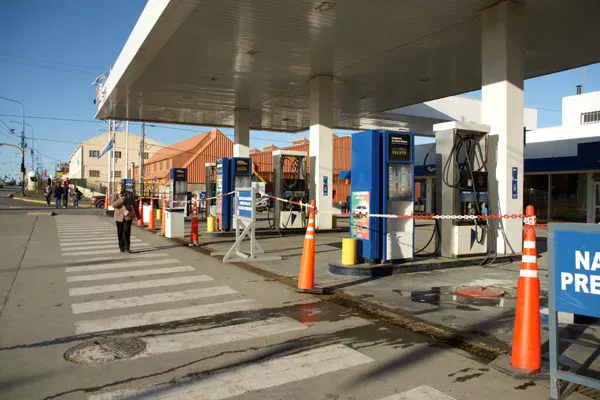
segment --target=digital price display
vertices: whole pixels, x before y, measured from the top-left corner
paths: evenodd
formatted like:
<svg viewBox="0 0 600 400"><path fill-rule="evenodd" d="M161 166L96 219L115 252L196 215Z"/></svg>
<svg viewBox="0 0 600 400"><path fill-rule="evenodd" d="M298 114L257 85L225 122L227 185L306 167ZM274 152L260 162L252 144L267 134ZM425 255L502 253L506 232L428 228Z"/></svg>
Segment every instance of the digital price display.
<svg viewBox="0 0 600 400"><path fill-rule="evenodd" d="M235 159L235 173L238 174L248 174L250 170L250 164L248 160L242 159Z"/></svg>
<svg viewBox="0 0 600 400"><path fill-rule="evenodd" d="M389 157L390 161L403 161L407 162L411 161L411 148L412 150L411 137L408 135L389 135Z"/></svg>

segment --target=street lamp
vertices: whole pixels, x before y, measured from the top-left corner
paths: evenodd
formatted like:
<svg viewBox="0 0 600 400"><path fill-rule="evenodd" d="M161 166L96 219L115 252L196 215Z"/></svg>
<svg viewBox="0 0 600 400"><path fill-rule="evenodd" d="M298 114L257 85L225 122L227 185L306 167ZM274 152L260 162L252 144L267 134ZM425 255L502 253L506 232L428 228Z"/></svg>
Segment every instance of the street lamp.
<svg viewBox="0 0 600 400"><path fill-rule="evenodd" d="M16 103L20 105L22 109L22 127L21 144L21 148L23 151L21 151L22 155L21 169L22 187L22 195L25 195L25 155L24 150L25 140L25 110L24 105L22 102L12 99L0 96L0 99Z"/></svg>

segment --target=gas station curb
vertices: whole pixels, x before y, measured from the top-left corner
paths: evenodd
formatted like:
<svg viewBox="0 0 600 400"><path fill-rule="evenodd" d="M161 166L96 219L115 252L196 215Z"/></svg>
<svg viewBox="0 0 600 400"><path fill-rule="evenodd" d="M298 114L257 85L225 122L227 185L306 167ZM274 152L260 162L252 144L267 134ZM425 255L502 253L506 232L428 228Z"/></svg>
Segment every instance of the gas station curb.
<svg viewBox="0 0 600 400"><path fill-rule="evenodd" d="M484 260L486 257L478 257L474 258L449 259L433 262L413 261L391 264L374 265L364 264L359 264L352 266L348 266L335 263L329 263L329 272L334 275L349 276L372 277L378 277L436 270L459 268L473 266ZM494 264L506 262L512 262L520 256L517 254L513 255L498 257L489 264Z"/></svg>

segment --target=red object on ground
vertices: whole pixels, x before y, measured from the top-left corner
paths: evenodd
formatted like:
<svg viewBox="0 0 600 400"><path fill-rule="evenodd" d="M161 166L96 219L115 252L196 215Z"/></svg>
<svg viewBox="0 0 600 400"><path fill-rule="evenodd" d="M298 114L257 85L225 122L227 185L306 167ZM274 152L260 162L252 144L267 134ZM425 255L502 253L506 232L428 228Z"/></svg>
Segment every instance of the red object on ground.
<svg viewBox="0 0 600 400"><path fill-rule="evenodd" d="M143 227L144 224L143 219L143 205L142 198L140 195L139 202L139 209L140 217L138 221L138 226Z"/></svg>
<svg viewBox="0 0 600 400"><path fill-rule="evenodd" d="M198 244L198 225L197 208L197 204L196 199L192 199L192 217L191 224L190 241L189 246L197 246Z"/></svg>
<svg viewBox="0 0 600 400"><path fill-rule="evenodd" d="M315 201L311 199L311 207L307 229L305 237L298 281L298 289L303 290L310 290L314 288L314 277L315 255Z"/></svg>
<svg viewBox="0 0 600 400"><path fill-rule="evenodd" d="M149 220L148 229L153 230L155 229L155 218L154 203L154 199L153 194L151 194L150 199L150 207Z"/></svg>
<svg viewBox="0 0 600 400"><path fill-rule="evenodd" d="M539 372L541 365L541 338L540 315L540 282L538 276L538 271L535 230L533 225L525 225L525 234L523 246L523 253L517 289L517 303L512 347L511 362L512 366L526 371L531 374ZM526 206L526 213L528 217L535 216L533 206Z"/></svg>
<svg viewBox="0 0 600 400"><path fill-rule="evenodd" d="M456 290L457 294L464 297L475 298L497 298L503 296L505 292L499 288L478 286L466 286L464 287L460 287Z"/></svg>
<svg viewBox="0 0 600 400"><path fill-rule="evenodd" d="M106 195L104 205L104 210L107 211L108 211L109 207L109 203L108 205L109 199L109 192L107 187L106 191Z"/></svg>

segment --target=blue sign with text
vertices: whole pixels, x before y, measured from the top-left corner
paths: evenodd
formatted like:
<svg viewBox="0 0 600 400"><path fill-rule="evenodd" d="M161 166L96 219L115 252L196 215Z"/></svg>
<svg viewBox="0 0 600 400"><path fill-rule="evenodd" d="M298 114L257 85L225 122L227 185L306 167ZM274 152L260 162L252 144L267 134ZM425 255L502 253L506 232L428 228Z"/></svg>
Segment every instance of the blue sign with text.
<svg viewBox="0 0 600 400"><path fill-rule="evenodd" d="M125 185L126 191L131 192L135 191L134 190L134 179L122 179L121 182Z"/></svg>
<svg viewBox="0 0 600 400"><path fill-rule="evenodd" d="M237 216L241 218L249 220L253 220L253 194L251 189L247 190L241 190L237 191L236 202L237 200Z"/></svg>
<svg viewBox="0 0 600 400"><path fill-rule="evenodd" d="M518 196L518 168L513 166L512 171L512 198L517 200Z"/></svg>
<svg viewBox="0 0 600 400"><path fill-rule="evenodd" d="M595 232L588 229L584 231L563 230L557 225L554 232L552 247L554 266L554 288L556 296L556 310L576 314L600 318L600 227Z"/></svg>

